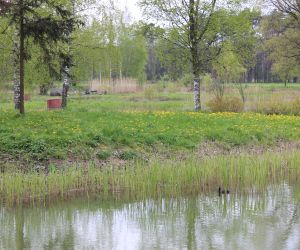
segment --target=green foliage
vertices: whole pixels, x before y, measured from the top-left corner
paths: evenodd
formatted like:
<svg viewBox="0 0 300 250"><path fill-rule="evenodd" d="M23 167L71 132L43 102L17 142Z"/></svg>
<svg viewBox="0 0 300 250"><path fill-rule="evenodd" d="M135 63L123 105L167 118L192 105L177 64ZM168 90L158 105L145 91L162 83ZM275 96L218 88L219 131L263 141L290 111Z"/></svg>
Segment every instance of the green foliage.
<svg viewBox="0 0 300 250"><path fill-rule="evenodd" d="M188 61L189 56L187 50L177 46L169 40L174 41L179 39L180 35L177 29L170 30L164 30L164 38L158 38L157 44L155 50L157 56L162 66L166 71L172 80L176 80L180 78L183 74L187 74L191 72L191 65L189 59Z"/></svg>
<svg viewBox="0 0 300 250"><path fill-rule="evenodd" d="M119 159L126 160L132 160L136 158L137 157L137 153L136 152L131 150L126 150L128 151L123 151L118 155Z"/></svg>
<svg viewBox="0 0 300 250"><path fill-rule="evenodd" d="M193 85L193 82L194 78L193 74L189 73L190 74L184 74L182 78L179 80L181 84L185 86L186 87L190 87L190 89Z"/></svg>
<svg viewBox="0 0 300 250"><path fill-rule="evenodd" d="M6 18L2 18L0 15L0 59L1 57L0 64L0 85L3 84L11 79L12 79L13 71L13 59L11 54L12 52L13 46L13 42L11 38L13 35L13 30L8 28L7 32L3 33L4 28L7 27L9 20Z"/></svg>
<svg viewBox="0 0 300 250"><path fill-rule="evenodd" d="M112 156L112 152L111 151L103 150L99 152L96 154L96 155L98 159L102 160L106 160L110 158Z"/></svg>
<svg viewBox="0 0 300 250"><path fill-rule="evenodd" d="M287 82L287 81L300 76L300 69L299 65L300 61L299 48L298 42L300 38L299 23L292 19L278 12L274 11L271 15L264 18L262 24L261 28L264 35L265 35L264 50L269 52L269 58L273 63L272 67L272 71L283 81Z"/></svg>
<svg viewBox="0 0 300 250"><path fill-rule="evenodd" d="M100 77L105 78L130 77L138 79L139 83L142 85L145 80L145 67L147 60L147 53L146 42L144 38L140 33L140 27L137 25L124 23L123 18L124 20L123 14L117 11L113 12L103 9L101 14L102 18L101 22L94 19L91 25L84 28L76 32L74 36L74 62L75 66L73 70L75 76L77 80L86 80L95 79Z"/></svg>
<svg viewBox="0 0 300 250"><path fill-rule="evenodd" d="M202 82L207 88L213 84L213 80L211 74L205 74L202 78Z"/></svg>
<svg viewBox="0 0 300 250"><path fill-rule="evenodd" d="M214 69L217 75L218 80L224 83L228 83L235 82L239 80L241 76L246 70L243 66L239 61L239 59L236 54L231 51L233 50L230 49L231 45L229 48L225 48L222 53L214 63L213 65L213 69Z"/></svg>

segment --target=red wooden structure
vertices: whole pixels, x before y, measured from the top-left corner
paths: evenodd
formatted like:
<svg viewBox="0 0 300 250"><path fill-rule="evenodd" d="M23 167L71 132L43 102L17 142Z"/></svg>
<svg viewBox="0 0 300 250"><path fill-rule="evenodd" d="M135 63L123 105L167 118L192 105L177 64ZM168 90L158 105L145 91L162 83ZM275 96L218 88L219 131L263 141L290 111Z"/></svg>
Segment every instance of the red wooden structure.
<svg viewBox="0 0 300 250"><path fill-rule="evenodd" d="M60 99L50 99L48 100L47 101L47 106L49 110L54 109L59 109L61 108L62 100Z"/></svg>

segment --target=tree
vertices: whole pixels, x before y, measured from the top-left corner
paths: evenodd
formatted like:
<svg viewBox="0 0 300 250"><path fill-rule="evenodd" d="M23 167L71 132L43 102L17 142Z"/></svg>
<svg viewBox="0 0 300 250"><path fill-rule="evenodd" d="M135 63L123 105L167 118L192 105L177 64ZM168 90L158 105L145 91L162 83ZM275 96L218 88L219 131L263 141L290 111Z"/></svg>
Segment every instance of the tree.
<svg viewBox="0 0 300 250"><path fill-rule="evenodd" d="M163 38L173 45L174 48L181 49L188 58L194 78L193 84L194 88L194 103L196 112L201 109L200 94L200 76L208 71L211 67L211 62L220 54L223 44L231 36L236 36L235 31L227 26L238 26L240 23L232 23L227 17L229 13L233 13L234 11L227 12L225 8L230 9L230 3L236 4L240 1L225 1L221 4L225 7L217 6L218 0L203 0L205 1L195 0L184 1L176 0L141 0L140 3L146 13L149 17L158 21L158 25L164 28L165 31L162 35ZM224 17L226 20L224 23Z"/></svg>
<svg viewBox="0 0 300 250"><path fill-rule="evenodd" d="M140 3L148 15L149 15L157 20L162 20L173 34L172 38L177 38L171 41L175 46L190 50L189 51L189 59L191 63L194 77L194 99L195 111L199 111L201 109L200 94L200 76L206 64L206 61L210 59L210 55L204 56L207 52L211 52L210 49L211 44L216 40L216 36L206 36L211 27L210 27L216 5L217 0L206 1L192 0L187 1L171 0L142 0ZM166 32L165 37L170 37Z"/></svg>
<svg viewBox="0 0 300 250"><path fill-rule="evenodd" d="M7 30L4 34L4 32L6 29L8 24L8 20L0 17L0 59L1 57L0 64L0 83L4 83L10 80L11 80L11 76L13 75L13 62L11 54L13 47L13 41L12 36L13 38L13 33L11 30Z"/></svg>
<svg viewBox="0 0 300 250"><path fill-rule="evenodd" d="M239 80L240 80L241 76L247 70L243 66L240 61L241 59L234 53L230 47L226 49L225 49L219 57L213 64L213 68L216 74L217 82L215 83L220 85L221 86L216 86L216 88L221 90L217 96L218 98L222 98L224 90L224 84L229 83L238 83L238 89L241 96L243 102L245 103L245 95L243 86Z"/></svg>
<svg viewBox="0 0 300 250"><path fill-rule="evenodd" d="M168 41L176 40L177 33L175 29L174 30L170 30L166 33L164 38L158 39L156 46L156 53L166 74L173 80L177 80L185 74L189 74L191 71L191 67L188 58L189 58L188 53L190 52L186 49L177 46ZM191 85L193 81L190 82L189 85Z"/></svg>
<svg viewBox="0 0 300 250"><path fill-rule="evenodd" d="M80 22L75 17L69 7L71 3L67 1L62 2L47 0L36 1L24 0L16 0L5 10L4 16L9 19L9 24L14 26L16 29L19 42L19 64L20 98L20 105L19 109L21 114L25 114L24 101L24 91L25 63L30 57L26 48L25 42L32 38L33 43L38 44L43 49L45 61L51 61L53 52L57 51L62 63L61 71L65 71L66 66L70 66L71 62L70 57L64 50L57 49L60 45L69 41L70 35L71 33Z"/></svg>
<svg viewBox="0 0 300 250"><path fill-rule="evenodd" d="M164 72L164 69L162 68L161 61L157 52L157 44L158 44L160 40L156 33L158 33L160 29L156 27L153 23L148 24L142 23L141 30L144 37L145 38L148 51L148 58L146 66L146 70L147 80L154 82L162 76Z"/></svg>
<svg viewBox="0 0 300 250"><path fill-rule="evenodd" d="M75 32L72 49L74 54L74 66L73 71L76 79L85 80L89 80L97 78L109 78L113 85L116 78L130 77L137 78L141 83L145 76L145 67L147 60L147 49L143 31L140 24L130 24L125 22L124 17L124 13L116 9L112 9L102 8L97 19L93 19L91 23L82 29Z"/></svg>
<svg viewBox="0 0 300 250"><path fill-rule="evenodd" d="M272 67L272 71L279 76L279 77L284 83L286 88L287 85L287 82L290 81L290 80L300 76L300 68L296 60L294 59L287 60L283 57L280 57L275 59Z"/></svg>
<svg viewBox="0 0 300 250"><path fill-rule="evenodd" d="M275 11L263 19L261 26L263 35L265 39L263 45L264 50L268 52L268 57L272 64L272 72L276 74L280 79L286 83L289 80L295 77L299 77L300 67L300 33L299 24L292 17L285 15L277 11Z"/></svg>
<svg viewBox="0 0 300 250"><path fill-rule="evenodd" d="M296 21L300 22L300 1L298 0L271 0L271 3L280 11L289 15L295 19Z"/></svg>

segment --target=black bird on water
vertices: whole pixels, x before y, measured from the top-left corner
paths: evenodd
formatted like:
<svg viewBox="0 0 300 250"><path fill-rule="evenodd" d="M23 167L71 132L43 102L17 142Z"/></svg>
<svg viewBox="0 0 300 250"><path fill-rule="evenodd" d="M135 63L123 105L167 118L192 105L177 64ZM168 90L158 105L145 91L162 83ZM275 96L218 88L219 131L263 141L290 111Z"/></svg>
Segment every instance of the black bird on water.
<svg viewBox="0 0 300 250"><path fill-rule="evenodd" d="M221 189L221 187L219 187L218 190L219 197L220 196L223 194L229 194L230 192L230 190Z"/></svg>

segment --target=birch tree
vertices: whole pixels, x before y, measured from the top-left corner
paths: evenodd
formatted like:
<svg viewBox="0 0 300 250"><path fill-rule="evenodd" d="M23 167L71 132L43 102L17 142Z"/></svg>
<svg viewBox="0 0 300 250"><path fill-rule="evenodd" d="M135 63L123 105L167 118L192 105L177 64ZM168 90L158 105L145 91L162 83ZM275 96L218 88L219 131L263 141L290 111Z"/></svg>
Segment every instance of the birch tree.
<svg viewBox="0 0 300 250"><path fill-rule="evenodd" d="M141 0L140 4L144 11L151 21L156 21L157 25L165 28L166 32L162 36L176 47L184 50L188 50L188 58L191 64L193 76L194 106L195 111L201 110L200 91L200 76L207 71L207 67L214 58L217 57L221 50L221 46L223 38L220 35L219 28L215 26L216 23L222 25L217 16L217 11L220 7L216 5L221 1L213 0ZM226 1L222 1L222 6L227 6ZM169 35L168 31L172 31L172 36ZM239 2L237 1L227 1L230 2Z"/></svg>

